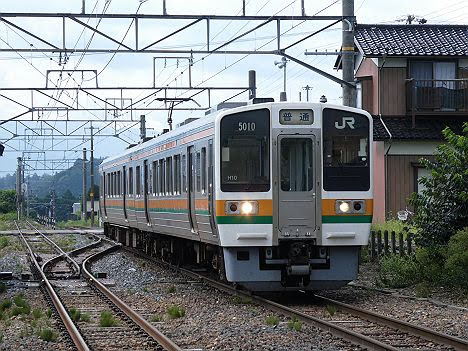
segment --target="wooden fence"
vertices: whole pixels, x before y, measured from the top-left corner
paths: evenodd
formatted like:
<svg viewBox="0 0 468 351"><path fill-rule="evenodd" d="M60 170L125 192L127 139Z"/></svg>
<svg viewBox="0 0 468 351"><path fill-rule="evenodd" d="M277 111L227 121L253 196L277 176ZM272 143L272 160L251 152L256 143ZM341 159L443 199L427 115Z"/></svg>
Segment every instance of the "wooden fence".
<svg viewBox="0 0 468 351"><path fill-rule="evenodd" d="M406 238L402 232L397 234L394 230L390 234L386 229L383 233L379 230L380 231L371 231L370 241L369 246L370 257L374 259L383 255L392 254L398 254L402 256L406 255L410 255L414 253L414 236L410 233L406 233Z"/></svg>

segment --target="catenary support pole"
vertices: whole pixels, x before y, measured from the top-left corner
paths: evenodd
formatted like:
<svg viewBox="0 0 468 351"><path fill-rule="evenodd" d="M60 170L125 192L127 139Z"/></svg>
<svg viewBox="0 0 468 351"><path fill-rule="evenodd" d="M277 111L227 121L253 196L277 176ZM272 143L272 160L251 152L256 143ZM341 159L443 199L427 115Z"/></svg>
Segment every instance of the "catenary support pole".
<svg viewBox="0 0 468 351"><path fill-rule="evenodd" d="M83 175L82 202L82 220L86 220L87 214L87 194L86 187L87 189L86 182L86 174L87 176L86 167L86 161L87 163L86 154L86 148L83 148Z"/></svg>
<svg viewBox="0 0 468 351"><path fill-rule="evenodd" d="M90 184L91 182L90 189L90 197L91 217L91 227L95 226L94 225L94 212L95 208L94 203L94 147L93 132L93 128L92 124L90 128L91 132L90 143L91 147L90 152Z"/></svg>
<svg viewBox="0 0 468 351"><path fill-rule="evenodd" d="M18 156L17 161L16 182L16 198L17 216L18 220L20 219L21 215L21 200L22 202L21 195L21 182L22 178L21 174L22 162L22 158Z"/></svg>
<svg viewBox="0 0 468 351"><path fill-rule="evenodd" d="M354 18L354 0L342 0L342 10L344 19L342 23L342 62L343 80L354 85L354 20L349 18ZM356 106L356 88L348 85L344 84L342 85L343 101L343 105L354 107Z"/></svg>

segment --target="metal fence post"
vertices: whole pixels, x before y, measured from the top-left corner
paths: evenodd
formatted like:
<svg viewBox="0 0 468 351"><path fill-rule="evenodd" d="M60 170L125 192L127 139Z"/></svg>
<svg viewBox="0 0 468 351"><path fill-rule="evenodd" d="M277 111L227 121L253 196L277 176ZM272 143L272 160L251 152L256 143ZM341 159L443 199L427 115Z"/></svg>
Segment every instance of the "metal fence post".
<svg viewBox="0 0 468 351"><path fill-rule="evenodd" d="M392 251L393 254L396 254L396 235L395 231L392 231L391 234Z"/></svg>
<svg viewBox="0 0 468 351"><path fill-rule="evenodd" d="M400 232L399 235L399 250L400 256L404 256L404 248L403 233Z"/></svg>
<svg viewBox="0 0 468 351"><path fill-rule="evenodd" d="M384 232L384 253L386 256L389 252L389 249L388 232L386 229Z"/></svg>
<svg viewBox="0 0 468 351"><path fill-rule="evenodd" d="M377 248L378 256L380 257L382 253L382 237L381 233L382 234L380 230L377 233Z"/></svg>

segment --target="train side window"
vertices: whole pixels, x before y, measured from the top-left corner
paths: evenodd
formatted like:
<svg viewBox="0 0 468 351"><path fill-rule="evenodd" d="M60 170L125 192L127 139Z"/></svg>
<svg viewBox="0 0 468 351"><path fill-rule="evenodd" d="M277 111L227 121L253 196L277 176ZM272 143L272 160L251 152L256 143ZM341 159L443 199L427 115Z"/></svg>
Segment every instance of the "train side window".
<svg viewBox="0 0 468 351"><path fill-rule="evenodd" d="M107 192L108 198L111 194L110 189L110 173L108 173L107 176Z"/></svg>
<svg viewBox="0 0 468 351"><path fill-rule="evenodd" d="M118 174L117 178L118 182L118 196L121 196L121 171L118 171L117 176Z"/></svg>
<svg viewBox="0 0 468 351"><path fill-rule="evenodd" d="M138 166L136 168L136 175L135 173L136 181L136 194L138 197L141 193L141 168L142 167Z"/></svg>
<svg viewBox="0 0 468 351"><path fill-rule="evenodd" d="M174 191L176 195L181 193L181 185L180 187L181 182L181 178L180 159L180 155L175 155L174 158Z"/></svg>
<svg viewBox="0 0 468 351"><path fill-rule="evenodd" d="M201 156L200 152L197 152L196 157L196 191L199 192L201 191L200 187L201 183Z"/></svg>
<svg viewBox="0 0 468 351"><path fill-rule="evenodd" d="M157 193L157 161L153 161L152 164L152 184L153 190L152 188L153 194L154 195L158 194Z"/></svg>
<svg viewBox="0 0 468 351"><path fill-rule="evenodd" d="M182 191L185 192L187 191L186 180L186 156L184 155L182 155Z"/></svg>
<svg viewBox="0 0 468 351"><path fill-rule="evenodd" d="M163 159L159 160L159 170L160 190L161 196L164 196L166 191L165 186L165 161L166 160Z"/></svg>
<svg viewBox="0 0 468 351"><path fill-rule="evenodd" d="M129 170L129 178L128 189L129 195L133 195L133 167L130 167Z"/></svg>
<svg viewBox="0 0 468 351"><path fill-rule="evenodd" d="M111 175L111 196L114 196L114 192L115 186L114 182L115 180L114 172L112 172Z"/></svg>
<svg viewBox="0 0 468 351"><path fill-rule="evenodd" d="M166 177L167 191L168 195L171 195L173 191L173 181L172 162L172 157L167 157L166 160Z"/></svg>
<svg viewBox="0 0 468 351"><path fill-rule="evenodd" d="M206 191L206 167L206 149L204 146L201 150L201 192L204 194Z"/></svg>

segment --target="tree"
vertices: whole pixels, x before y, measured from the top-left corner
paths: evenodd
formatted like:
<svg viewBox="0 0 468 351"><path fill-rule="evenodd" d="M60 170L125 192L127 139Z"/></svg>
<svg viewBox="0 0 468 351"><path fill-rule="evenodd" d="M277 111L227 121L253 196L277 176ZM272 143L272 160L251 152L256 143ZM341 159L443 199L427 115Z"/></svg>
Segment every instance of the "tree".
<svg viewBox="0 0 468 351"><path fill-rule="evenodd" d="M419 194L413 194L409 203L415 207L414 223L419 228L418 245L423 246L429 246L446 245L455 233L467 226L468 220L468 122L464 122L462 135L458 135L448 128L443 129L443 135L448 143L438 146L435 155L435 160L432 162L426 159L421 159L422 164L430 171L431 177L424 177L419 181L427 188Z"/></svg>
<svg viewBox="0 0 468 351"><path fill-rule="evenodd" d="M2 214L16 211L16 191L14 190L0 190L0 214Z"/></svg>

